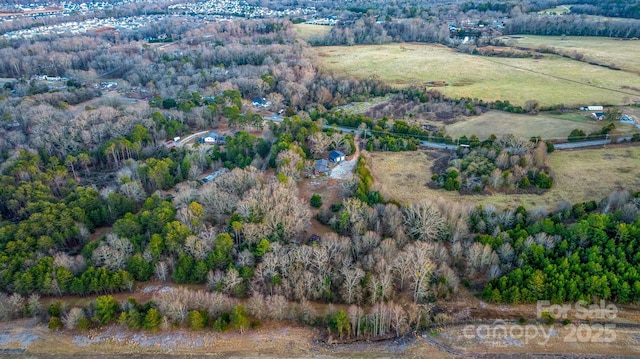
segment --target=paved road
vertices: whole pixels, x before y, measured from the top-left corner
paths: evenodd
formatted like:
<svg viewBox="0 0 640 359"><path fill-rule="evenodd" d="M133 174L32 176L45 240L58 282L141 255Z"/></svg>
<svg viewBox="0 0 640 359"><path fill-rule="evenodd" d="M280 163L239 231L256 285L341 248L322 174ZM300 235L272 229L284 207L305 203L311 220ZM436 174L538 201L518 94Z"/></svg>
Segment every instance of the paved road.
<svg viewBox="0 0 640 359"><path fill-rule="evenodd" d="M598 140L575 142L555 144L555 149L560 150L577 148L601 146L612 143L612 139L606 139L602 140ZM446 144L427 141L420 141L420 146L438 149L455 150L460 146L451 144ZM322 128L332 128L343 132L352 133L356 133L361 132L356 128L338 126L326 124ZM176 146L180 147L194 138L210 132L210 130L206 131L202 131L188 136L182 139ZM263 121L281 122L285 119L277 114L272 116L263 116ZM631 136L617 138L615 143L620 143L631 140ZM371 132L367 130L367 136L371 136Z"/></svg>
<svg viewBox="0 0 640 359"><path fill-rule="evenodd" d="M201 136L208 133L212 131L213 130L207 130L205 131L201 131L190 135L186 137L181 139L176 145L176 147L181 147L185 144L191 141L193 138Z"/></svg>
<svg viewBox="0 0 640 359"><path fill-rule="evenodd" d="M612 143L612 139L606 139L602 140L598 140L586 141L567 143L556 144L554 145L555 149L568 149L584 147L603 146ZM630 136L623 137L617 138L615 143L621 143L631 141L632 137Z"/></svg>
<svg viewBox="0 0 640 359"><path fill-rule="evenodd" d="M604 140L595 140L589 141L573 142L556 144L555 143L554 148L558 150L575 148L584 147L600 146L605 145L611 143L611 139L606 139Z"/></svg>

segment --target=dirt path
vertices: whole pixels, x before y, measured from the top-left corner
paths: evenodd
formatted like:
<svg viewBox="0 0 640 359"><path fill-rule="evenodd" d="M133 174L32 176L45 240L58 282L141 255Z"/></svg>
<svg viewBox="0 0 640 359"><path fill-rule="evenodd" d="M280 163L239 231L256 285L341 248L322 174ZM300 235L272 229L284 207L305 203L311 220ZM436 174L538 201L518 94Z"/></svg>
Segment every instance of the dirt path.
<svg viewBox="0 0 640 359"><path fill-rule="evenodd" d="M195 331L176 329L154 333L142 331L127 331L116 325L83 332L65 330L54 332L47 329L45 324L30 319L0 323L0 357L27 358L170 358L214 356L236 358L258 357L263 358L341 358L346 357L375 358L450 358L454 357L491 358L626 358L637 357L640 353L640 324L620 325L614 328L616 335L613 342L571 342L571 327L559 324L545 327L549 335L549 341L539 343L540 336L531 339L509 336L508 333L523 333L522 329L501 331L484 330L482 336L469 324L450 325L431 331L380 342L359 342L343 345L328 345L320 342L321 333L319 329L280 323L266 322L256 329L251 329L242 334L232 330L220 333L209 330ZM540 324L530 321L524 326L513 323L506 323L507 328L523 328ZM486 305L487 311L495 315L493 306ZM520 313L529 312L529 307L515 310ZM478 326L487 321L482 320L472 325Z"/></svg>

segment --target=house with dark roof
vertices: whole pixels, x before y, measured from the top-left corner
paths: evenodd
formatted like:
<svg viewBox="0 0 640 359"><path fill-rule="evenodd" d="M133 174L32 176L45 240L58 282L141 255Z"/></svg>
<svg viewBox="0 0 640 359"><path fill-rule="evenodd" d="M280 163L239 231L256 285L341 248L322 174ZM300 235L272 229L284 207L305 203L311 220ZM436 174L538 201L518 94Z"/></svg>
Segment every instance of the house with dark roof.
<svg viewBox="0 0 640 359"><path fill-rule="evenodd" d="M343 152L336 150L329 152L329 161L336 163L338 163L346 160L346 156Z"/></svg>
<svg viewBox="0 0 640 359"><path fill-rule="evenodd" d="M329 162L328 160L324 159L320 159L315 161L315 166L314 171L315 175L319 175L328 174L330 173L330 169L328 168Z"/></svg>
<svg viewBox="0 0 640 359"><path fill-rule="evenodd" d="M252 101L253 106L256 107L261 107L265 108L271 105L271 102L266 100L265 98L254 98Z"/></svg>

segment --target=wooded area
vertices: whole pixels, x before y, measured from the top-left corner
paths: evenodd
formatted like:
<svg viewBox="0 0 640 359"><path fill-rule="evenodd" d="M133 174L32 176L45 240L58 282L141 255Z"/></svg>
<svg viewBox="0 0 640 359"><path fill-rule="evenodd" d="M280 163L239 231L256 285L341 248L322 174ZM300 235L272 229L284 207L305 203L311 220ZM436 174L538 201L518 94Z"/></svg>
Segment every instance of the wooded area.
<svg viewBox="0 0 640 359"><path fill-rule="evenodd" d="M326 329L341 339L398 336L450 320L430 304L456 296L462 287L495 302L529 303L539 299L562 301L606 299L624 303L640 301L640 278L637 272L640 229L640 194L619 190L600 202L559 204L557 210L470 208L441 201L400 202L382 196L370 169L369 151L416 151L423 141L460 145L432 177L432 187L471 193L542 191L554 185L546 156L554 147L538 138L524 139L508 135L481 141L472 133L454 140L441 129L425 126L421 119L445 124L493 109L534 114L540 109L535 100L520 108L504 101L489 103L474 98L450 99L425 86L394 90L375 76L360 80L325 73L309 55L310 45L381 44L391 42L435 42L473 52L468 47L492 44L498 35L520 33L638 37L637 20L604 21L583 15L537 16L541 4L502 2L416 5L411 2L354 2L326 1L322 6L303 0L296 7L315 4L318 16L336 16L341 20L326 36L309 44L298 38L292 22L300 19L269 18L216 21L177 13L135 30L104 29L85 33L0 40L0 77L7 78L0 93L0 321L31 316L48 320L50 329L88 329L117 322L129 329L154 331L179 326L244 331L266 320L289 320ZM354 162L354 177L338 180L340 193L331 199L302 195L299 184L313 177L314 159L325 159L330 150L340 150ZM154 280L173 288L142 304L132 298L120 304L112 295L125 292L134 294L140 284ZM167 2L152 5L132 3L95 15L101 17L170 13ZM575 1L573 13L637 17L632 5L616 5L600 11L592 1ZM0 34L64 22L60 18L26 18L0 22ZM340 110L341 105L389 94L392 103L357 114ZM214 130L225 130L224 144L179 143L182 136ZM88 307L70 307L56 298L66 296L96 296ZM254 1L250 4L288 9L294 2ZM202 175L214 173L216 178L203 184ZM315 234L312 222L326 231ZM150 41L164 35L172 41ZM75 14L64 21L85 19Z"/></svg>

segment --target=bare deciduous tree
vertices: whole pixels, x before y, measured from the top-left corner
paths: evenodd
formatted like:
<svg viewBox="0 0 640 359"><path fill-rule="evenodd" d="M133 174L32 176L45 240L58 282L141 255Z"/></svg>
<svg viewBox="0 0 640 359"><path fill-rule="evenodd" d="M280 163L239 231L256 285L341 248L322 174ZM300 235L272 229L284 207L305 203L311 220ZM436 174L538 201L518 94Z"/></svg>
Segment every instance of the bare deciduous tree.
<svg viewBox="0 0 640 359"><path fill-rule="evenodd" d="M237 270L235 268L231 268L227 271L223 281L223 291L228 294L234 294L237 287L239 285L242 283L242 279L239 275Z"/></svg>
<svg viewBox="0 0 640 359"><path fill-rule="evenodd" d="M134 248L129 239L119 237L112 233L107 235L106 240L100 244L93 253L92 258L92 263L97 266L103 266L111 270L116 270L124 268L128 259L133 255Z"/></svg>
<svg viewBox="0 0 640 359"><path fill-rule="evenodd" d="M344 278L342 286L342 298L346 303L350 304L361 301L362 296L362 292L360 283L365 274L363 270L357 267L350 268L346 268L342 270L342 274Z"/></svg>
<svg viewBox="0 0 640 359"><path fill-rule="evenodd" d="M405 218L405 223L408 229L408 233L417 239L424 241L431 241L439 239L441 233L445 226L445 221L440 212L433 203L425 200L417 203L414 203L404 208Z"/></svg>
<svg viewBox="0 0 640 359"><path fill-rule="evenodd" d="M283 174L289 178L293 179L295 181L299 181L301 178L301 174L304 167L304 161L303 157L299 153L299 152L293 149L289 149L279 153L276 159L277 169L278 173Z"/></svg>
<svg viewBox="0 0 640 359"><path fill-rule="evenodd" d="M268 315L271 319L276 320L284 320L287 316L287 312L288 304L287 300L284 296L280 295L274 295L266 297L266 306L268 309Z"/></svg>
<svg viewBox="0 0 640 359"><path fill-rule="evenodd" d="M258 319L261 320L265 319L267 314L265 297L261 293L257 292L253 292L252 296L251 296L247 302L247 310L249 314Z"/></svg>
<svg viewBox="0 0 640 359"><path fill-rule="evenodd" d="M67 329L71 330L76 329L79 320L85 318L85 314L83 309L76 307L74 307L64 316L63 321L64 324Z"/></svg>
<svg viewBox="0 0 640 359"><path fill-rule="evenodd" d="M184 248L184 252L192 257L197 260L205 260L213 248L213 241L209 241L195 236L188 236L185 241Z"/></svg>
<svg viewBox="0 0 640 359"><path fill-rule="evenodd" d="M155 264L154 269L154 273L156 278L160 281L165 282L167 279L168 273L168 269L167 265L164 261L160 261Z"/></svg>
<svg viewBox="0 0 640 359"><path fill-rule="evenodd" d="M316 158L322 154L328 147L331 143L332 139L323 132L319 131L314 133L309 136L309 146L312 153Z"/></svg>

